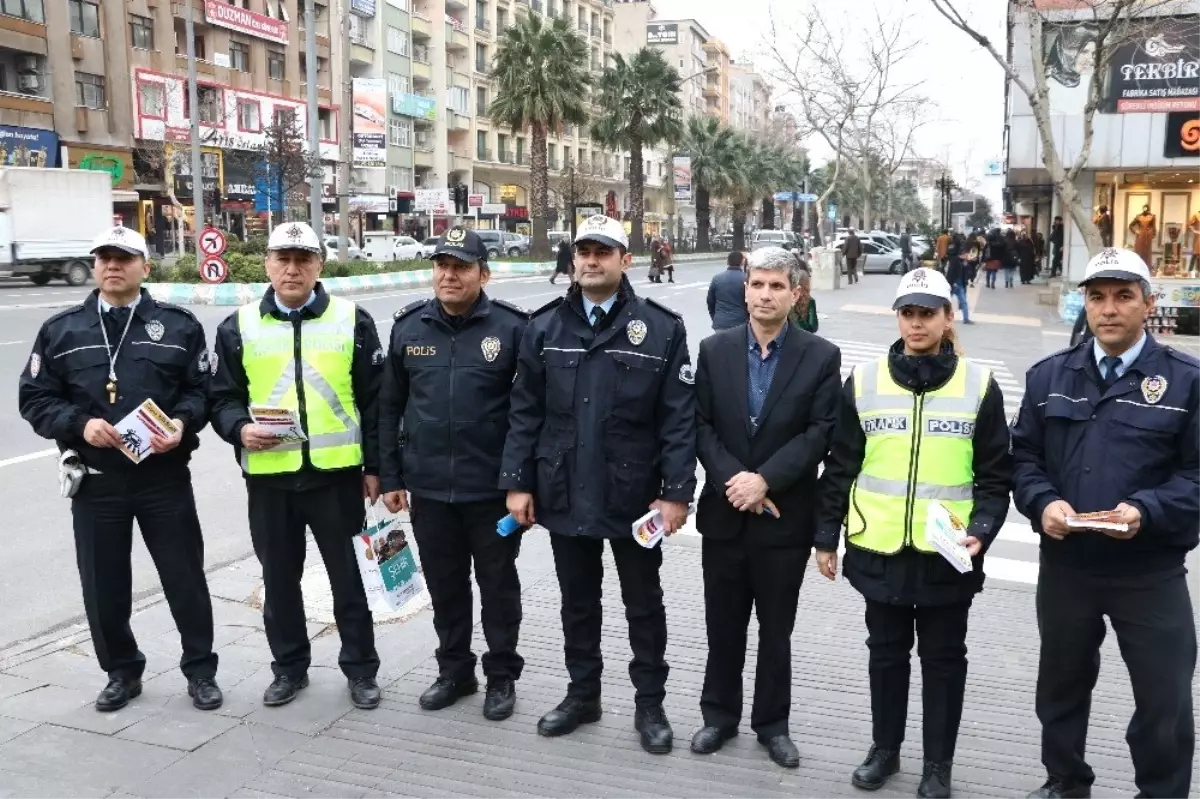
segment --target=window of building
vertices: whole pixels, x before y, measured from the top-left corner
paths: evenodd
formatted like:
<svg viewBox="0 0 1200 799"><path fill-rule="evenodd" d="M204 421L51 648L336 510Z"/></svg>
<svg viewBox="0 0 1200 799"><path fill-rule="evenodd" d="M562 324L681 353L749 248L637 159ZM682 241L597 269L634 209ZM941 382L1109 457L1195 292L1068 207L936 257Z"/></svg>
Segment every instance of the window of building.
<svg viewBox="0 0 1200 799"><path fill-rule="evenodd" d="M75 75L76 95L76 106L97 110L106 110L105 85L105 77L77 71Z"/></svg>
<svg viewBox="0 0 1200 799"><path fill-rule="evenodd" d="M44 17L43 0L1 0L0 9L5 15L21 18L35 23L44 24Z"/></svg>
<svg viewBox="0 0 1200 799"><path fill-rule="evenodd" d="M508 163L510 159L510 155L507 148L508 136L504 134L497 134L498 150L498 160L503 163Z"/></svg>
<svg viewBox="0 0 1200 799"><path fill-rule="evenodd" d="M197 92L200 109L199 114L199 120L202 124L215 125L220 125L224 123L223 93L221 89L211 86L199 86Z"/></svg>
<svg viewBox="0 0 1200 799"><path fill-rule="evenodd" d="M285 53L277 50L268 49L267 56L268 78L275 80L283 80L285 76Z"/></svg>
<svg viewBox="0 0 1200 799"><path fill-rule="evenodd" d="M549 166L552 168L556 167L557 146L553 144L547 144L547 157Z"/></svg>
<svg viewBox="0 0 1200 799"><path fill-rule="evenodd" d="M468 108L468 89L464 87L450 86L447 90L447 104L450 108L459 113L465 115L469 113Z"/></svg>
<svg viewBox="0 0 1200 799"><path fill-rule="evenodd" d="M274 125L278 127L290 126L295 128L296 122L296 111L292 108L275 108L273 114Z"/></svg>
<svg viewBox="0 0 1200 799"><path fill-rule="evenodd" d="M516 137L516 153L517 163L523 163L525 155L525 139L522 137Z"/></svg>
<svg viewBox="0 0 1200 799"><path fill-rule="evenodd" d="M130 21L131 46L137 49L154 50L153 20L146 17L130 14Z"/></svg>
<svg viewBox="0 0 1200 799"><path fill-rule="evenodd" d="M488 160L487 155L487 149L488 133L485 131L477 131L477 151L476 158L479 160L484 161Z"/></svg>
<svg viewBox="0 0 1200 799"><path fill-rule="evenodd" d="M404 119L392 118L389 122L389 136L391 145L398 147L412 147L411 136L412 128L410 120Z"/></svg>
<svg viewBox="0 0 1200 799"><path fill-rule="evenodd" d="M77 34L94 37L100 36L98 5L90 0L68 0L68 5L71 31Z"/></svg>
<svg viewBox="0 0 1200 799"><path fill-rule="evenodd" d="M175 40L175 51L177 55L187 56L187 42L185 22L180 19L176 19L174 28ZM205 60L205 46L204 37L197 33L194 37L195 54L198 59Z"/></svg>
<svg viewBox="0 0 1200 799"><path fill-rule="evenodd" d="M229 44L229 51L230 65L232 69L244 72L250 72L250 52L248 44L231 40Z"/></svg>
<svg viewBox="0 0 1200 799"><path fill-rule="evenodd" d="M138 100L141 114L145 117L165 119L165 93L163 84L146 82L138 84L139 92Z"/></svg>
<svg viewBox="0 0 1200 799"><path fill-rule="evenodd" d="M388 80L389 92L392 94L405 94L410 93L410 77L397 73L388 73Z"/></svg>
<svg viewBox="0 0 1200 799"><path fill-rule="evenodd" d="M409 5L409 0L386 0L388 4L400 10L408 12L410 10Z"/></svg>
<svg viewBox="0 0 1200 799"><path fill-rule="evenodd" d="M482 0L477 0L476 7L476 13L475 26L477 29L487 31L488 29L488 8L487 3Z"/></svg>
<svg viewBox="0 0 1200 799"><path fill-rule="evenodd" d="M322 107L318 107L318 131L319 139L323 141L331 141L335 140L334 125L334 115L331 109Z"/></svg>
<svg viewBox="0 0 1200 799"><path fill-rule="evenodd" d="M250 99L239 99L237 103L237 122L239 131L254 132L261 132L260 104L259 101Z"/></svg>
<svg viewBox="0 0 1200 799"><path fill-rule="evenodd" d="M391 184L397 191L412 191L413 186L411 169L399 166L392 166L389 171Z"/></svg>
<svg viewBox="0 0 1200 799"><path fill-rule="evenodd" d="M488 55L487 45L483 44L476 44L475 49L475 68L476 72L485 73L489 72Z"/></svg>
<svg viewBox="0 0 1200 799"><path fill-rule="evenodd" d="M392 26L388 26L387 31L387 47L388 51L398 55L407 56L409 53L408 33Z"/></svg>
<svg viewBox="0 0 1200 799"><path fill-rule="evenodd" d="M476 116L482 117L487 115L489 106L488 97L488 92L486 87L477 87L476 92Z"/></svg>
<svg viewBox="0 0 1200 799"><path fill-rule="evenodd" d="M508 13L503 9L497 9L496 16L496 35L498 36L503 33L508 24Z"/></svg>

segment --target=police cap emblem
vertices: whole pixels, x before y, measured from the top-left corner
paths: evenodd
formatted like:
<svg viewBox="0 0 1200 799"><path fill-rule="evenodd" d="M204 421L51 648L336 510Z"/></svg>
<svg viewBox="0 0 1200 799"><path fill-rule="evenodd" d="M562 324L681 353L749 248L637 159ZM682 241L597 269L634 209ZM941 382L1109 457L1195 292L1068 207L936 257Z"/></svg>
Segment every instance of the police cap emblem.
<svg viewBox="0 0 1200 799"><path fill-rule="evenodd" d="M1145 401L1149 404L1156 404L1161 400L1167 389L1168 385L1166 378L1158 376L1144 378L1141 384L1141 390Z"/></svg>
<svg viewBox="0 0 1200 799"><path fill-rule="evenodd" d="M488 336L481 341L481 351L486 361L490 363L495 361L499 354L501 349L501 343L500 339L494 336Z"/></svg>
<svg viewBox="0 0 1200 799"><path fill-rule="evenodd" d="M643 320L635 319L629 322L626 326L626 334L630 344L637 346L641 345L645 339L648 331L647 325Z"/></svg>
<svg viewBox="0 0 1200 799"><path fill-rule="evenodd" d="M445 235L445 241L453 243L461 243L466 237L466 233L465 229L459 226L448 229Z"/></svg>
<svg viewBox="0 0 1200 799"><path fill-rule="evenodd" d="M165 333L165 326L158 320L153 320L150 322L146 323L145 327L147 334L152 341L157 342L161 340Z"/></svg>
<svg viewBox="0 0 1200 799"><path fill-rule="evenodd" d="M288 230L286 235L294 242L300 240L303 235L303 231L297 223L293 223Z"/></svg>

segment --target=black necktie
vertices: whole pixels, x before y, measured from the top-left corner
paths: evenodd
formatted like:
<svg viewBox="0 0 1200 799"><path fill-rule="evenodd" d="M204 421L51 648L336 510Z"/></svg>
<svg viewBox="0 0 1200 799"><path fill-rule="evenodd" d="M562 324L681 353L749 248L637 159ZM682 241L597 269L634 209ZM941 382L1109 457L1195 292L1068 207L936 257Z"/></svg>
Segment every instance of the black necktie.
<svg viewBox="0 0 1200 799"><path fill-rule="evenodd" d="M1100 371L1103 390L1106 391L1118 380L1117 369L1121 362L1121 357L1108 355L1101 358L1100 365Z"/></svg>
<svg viewBox="0 0 1200 799"><path fill-rule="evenodd" d="M104 321L109 332L110 337L114 337L114 342L121 337L129 318L132 309L125 307L112 307L105 312L104 317Z"/></svg>
<svg viewBox="0 0 1200 799"><path fill-rule="evenodd" d="M590 313L592 320L593 329L598 329L607 314L601 306L595 305L592 309Z"/></svg>

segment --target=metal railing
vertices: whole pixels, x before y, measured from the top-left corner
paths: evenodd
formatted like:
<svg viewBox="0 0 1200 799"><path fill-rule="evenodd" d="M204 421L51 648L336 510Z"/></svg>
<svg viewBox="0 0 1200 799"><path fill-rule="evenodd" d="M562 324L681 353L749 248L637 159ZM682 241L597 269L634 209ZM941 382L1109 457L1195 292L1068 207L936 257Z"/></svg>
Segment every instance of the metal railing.
<svg viewBox="0 0 1200 799"><path fill-rule="evenodd" d="M498 152L498 163L511 164L515 163L514 157L512 151L502 150Z"/></svg>
<svg viewBox="0 0 1200 799"><path fill-rule="evenodd" d="M476 161L491 162L493 159L493 155L491 149L481 148L477 148Z"/></svg>
<svg viewBox="0 0 1200 799"><path fill-rule="evenodd" d="M524 152L518 152L516 158L516 163L519 165L528 165L529 161L529 154Z"/></svg>
<svg viewBox="0 0 1200 799"><path fill-rule="evenodd" d="M491 32L491 22L487 19L476 18L475 23L475 30L490 34Z"/></svg>

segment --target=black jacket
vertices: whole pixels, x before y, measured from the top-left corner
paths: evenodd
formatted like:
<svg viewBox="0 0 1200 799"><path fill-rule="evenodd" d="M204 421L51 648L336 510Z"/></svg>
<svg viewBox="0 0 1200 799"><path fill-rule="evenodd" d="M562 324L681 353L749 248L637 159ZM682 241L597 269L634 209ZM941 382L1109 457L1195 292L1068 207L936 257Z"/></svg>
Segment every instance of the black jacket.
<svg viewBox="0 0 1200 799"><path fill-rule="evenodd" d="M214 431L235 448L235 456L241 461L241 429L252 421L249 411L248 381L242 360L243 350L237 310L219 325L215 344L216 360L211 390ZM373 317L359 305L356 310L352 372L352 386L361 429L364 473L374 475L379 473L378 395L383 369L384 356ZM301 490L327 483L331 477L351 470L321 471L311 465L306 441L302 447L303 465L299 473L248 477L252 481L290 490ZM293 323L297 355L303 356L303 321L321 317L329 307L329 295L318 281L315 301L300 311L300 320ZM288 319L278 309L273 288L268 288L258 307L260 313L281 320ZM299 406L302 426L307 429L304 399Z"/></svg>
<svg viewBox="0 0 1200 799"><path fill-rule="evenodd" d="M779 360L754 434L750 432L748 402L748 360L750 356L747 325L717 333L701 341L696 376L697 452L707 478L697 507L697 529L701 535L716 539L732 539L743 535L756 546L811 546L816 527L817 468L828 451L840 404L840 350L824 339L791 326L776 356ZM780 510L780 519L739 511L725 497L725 483L739 472L757 472L768 484L768 496Z"/></svg>
<svg viewBox="0 0 1200 799"><path fill-rule="evenodd" d="M109 331L109 343L116 355L117 404L110 404L106 387L110 365L101 327L97 289L81 304L54 315L42 325L19 381L18 400L21 415L39 435L56 441L61 449L76 449L86 465L101 471L155 471L168 466L185 466L199 443L197 435L208 421L207 395L210 381L210 362L203 327L192 313L180 307L155 300L144 290L132 313L125 342L117 352L122 330ZM91 418L101 418L113 424L121 420L149 397L170 417L184 421L184 435L179 446L167 453L150 457L136 465L117 449L92 447L83 440L83 429Z"/></svg>
<svg viewBox="0 0 1200 799"><path fill-rule="evenodd" d="M863 596L876 601L901 605L941 605L964 601L982 589L984 578L983 553L975 558L975 570L961 575L938 554L925 554L908 546L894 555L883 555L848 546L844 566L846 577ZM967 532L981 541L985 552L1003 525L1008 512L1013 468L1002 392L992 378L979 408L973 437L974 505ZM864 463L866 440L856 408L854 379L852 374L843 387L841 413L820 484L821 508L815 548L834 552L849 509L849 492ZM890 374L899 383L915 393L934 391L950 379L957 365L957 357L948 349L938 356L915 357L903 355L903 341L894 344L888 357Z"/></svg>
<svg viewBox="0 0 1200 799"><path fill-rule="evenodd" d="M508 428L509 403L520 341L529 318L526 312L501 300L491 300L484 293L474 307L460 319L449 316L436 299L418 300L395 314L389 354L385 362L379 406L381 485L383 492L405 489L419 496L444 502L480 501L504 496L498 485L501 457Z"/></svg>
<svg viewBox="0 0 1200 799"><path fill-rule="evenodd" d="M707 307L714 330L722 330L743 325L747 322L748 316L745 300L745 292L746 276L742 267L730 267L714 276L711 280L707 295Z"/></svg>
<svg viewBox="0 0 1200 799"><path fill-rule="evenodd" d="M556 272L562 274L570 274L573 263L573 255L571 247L566 241L561 241L557 248L556 255Z"/></svg>
<svg viewBox="0 0 1200 799"><path fill-rule="evenodd" d="M683 322L677 314L653 300L637 296L626 278L622 280L615 304L596 332L585 318L579 286L535 312L522 340L517 375L512 390L509 431L504 450L499 487L535 493L536 521L554 533L605 538L631 537L631 526L656 498L690 503L695 487L694 383Z"/></svg>
<svg viewBox="0 0 1200 799"><path fill-rule="evenodd" d="M1122 541L1091 531L1069 535L1062 542L1042 536L1042 557L1066 566L1104 574L1137 574L1181 568L1186 554L1200 539L1200 365L1195 359L1147 336L1142 352L1123 377L1102 394L1091 338L1038 362L1027 372L1026 391L1011 433L1015 463L1014 503L1040 533L1043 510L1053 501L1063 498L1078 513L1108 510L1123 502L1136 506L1142 514L1141 528L1135 537Z"/></svg>

